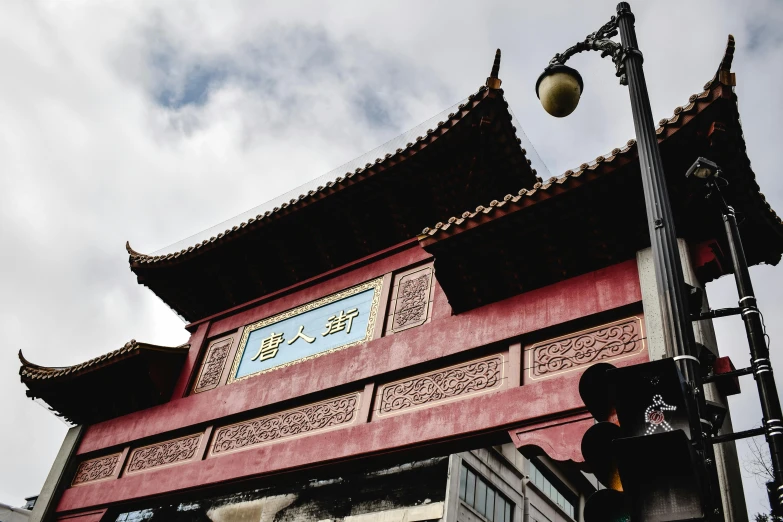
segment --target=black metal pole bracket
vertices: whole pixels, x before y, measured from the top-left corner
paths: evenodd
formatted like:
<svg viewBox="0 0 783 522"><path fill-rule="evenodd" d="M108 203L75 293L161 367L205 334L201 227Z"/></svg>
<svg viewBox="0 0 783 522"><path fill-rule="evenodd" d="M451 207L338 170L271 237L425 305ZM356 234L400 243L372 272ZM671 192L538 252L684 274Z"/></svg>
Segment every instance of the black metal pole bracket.
<svg viewBox="0 0 783 522"><path fill-rule="evenodd" d="M616 69L615 75L619 78L621 85L627 85L627 79L624 62L629 53L638 53L641 57L641 52L637 49L626 49L619 43L610 39L619 34L617 16L612 16L609 21L596 31L590 34L582 41L557 54L550 61L545 71L564 64L574 55L586 51L599 51L602 57L611 57Z"/></svg>

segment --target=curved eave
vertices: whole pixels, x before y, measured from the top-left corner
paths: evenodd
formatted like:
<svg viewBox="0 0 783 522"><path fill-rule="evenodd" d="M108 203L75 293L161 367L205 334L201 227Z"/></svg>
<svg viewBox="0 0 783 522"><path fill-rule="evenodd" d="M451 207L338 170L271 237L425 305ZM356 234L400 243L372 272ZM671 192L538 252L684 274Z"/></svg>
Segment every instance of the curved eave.
<svg viewBox="0 0 783 522"><path fill-rule="evenodd" d="M174 347L167 347L138 342L132 339L121 348L79 364L65 367L48 367L36 365L25 358L20 349L18 355L22 365L19 372L23 382L38 380L72 378L90 372L96 371L105 366L114 364L127 357L136 355L142 352L147 352L151 351L174 354L186 354L191 345L185 344Z"/></svg>
<svg viewBox="0 0 783 522"><path fill-rule="evenodd" d="M19 371L22 383L26 384L28 397L43 400L57 415L77 424L91 424L168 401L190 347L188 344L175 347L165 347L131 341L119 349L77 365L65 367L44 367L30 362L19 352L21 367Z"/></svg>
<svg viewBox="0 0 783 522"><path fill-rule="evenodd" d="M192 259L227 242L252 233L259 228L270 225L275 220L383 172L402 163L420 153L438 141L447 136L450 131L469 115L487 98L499 98L508 110L508 104L503 97L503 90L499 88L495 89L482 86L477 92L469 96L467 102L459 105L457 112L449 114L447 119L438 123L434 129L428 129L425 134L417 137L415 141L407 143L406 147L376 159L374 163L367 163L364 168L358 168L353 172L347 172L333 181L308 192L244 222L180 251L154 256L141 253L135 250L126 242L131 270L135 272L141 267L160 266L168 266ZM527 163L531 186L536 180L536 170L529 167L530 162L526 157L526 150L521 147L521 139L517 137L519 159L523 163ZM511 126L515 134L517 129ZM510 121L511 113L507 112Z"/></svg>

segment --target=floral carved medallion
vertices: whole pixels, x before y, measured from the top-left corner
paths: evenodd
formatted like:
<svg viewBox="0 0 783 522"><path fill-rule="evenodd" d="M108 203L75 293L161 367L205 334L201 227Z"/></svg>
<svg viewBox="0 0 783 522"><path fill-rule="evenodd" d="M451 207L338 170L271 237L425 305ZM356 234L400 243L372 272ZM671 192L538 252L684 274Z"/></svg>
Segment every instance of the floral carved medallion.
<svg viewBox="0 0 783 522"><path fill-rule="evenodd" d="M219 383L225 367L232 345L233 337L229 337L212 343L209 347L203 361L199 376L196 384L192 393L198 393L215 388Z"/></svg>
<svg viewBox="0 0 783 522"><path fill-rule="evenodd" d="M432 272L428 269L422 272L418 272L405 277L400 281L394 313L393 330L396 331L421 324L426 320L428 308Z"/></svg>

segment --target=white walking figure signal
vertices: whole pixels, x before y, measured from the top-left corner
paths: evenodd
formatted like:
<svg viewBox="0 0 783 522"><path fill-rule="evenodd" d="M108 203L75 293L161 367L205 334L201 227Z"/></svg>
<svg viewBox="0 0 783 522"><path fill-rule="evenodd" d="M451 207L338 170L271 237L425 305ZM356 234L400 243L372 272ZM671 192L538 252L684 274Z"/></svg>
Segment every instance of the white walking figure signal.
<svg viewBox="0 0 783 522"><path fill-rule="evenodd" d="M672 427L665 419L664 411L674 411L678 408L664 402L661 395L655 395L652 400L653 400L652 404L645 409L645 421L648 426L645 434L650 435L660 428L665 432L672 431Z"/></svg>

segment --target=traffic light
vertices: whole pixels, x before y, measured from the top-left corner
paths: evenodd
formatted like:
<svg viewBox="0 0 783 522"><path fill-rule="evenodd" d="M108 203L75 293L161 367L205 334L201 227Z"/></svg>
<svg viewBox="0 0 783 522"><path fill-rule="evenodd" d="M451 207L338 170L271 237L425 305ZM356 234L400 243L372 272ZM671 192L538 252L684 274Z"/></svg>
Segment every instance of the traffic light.
<svg viewBox="0 0 783 522"><path fill-rule="evenodd" d="M582 452L589 470L606 489L598 491L589 498L584 509L584 522L653 522L702 520L706 514L701 476L704 464L691 445L690 412L694 411L693 399L673 359L664 359L618 369L607 363L596 364L585 371L580 381L580 394L587 408L597 421L585 434L582 441Z"/></svg>

